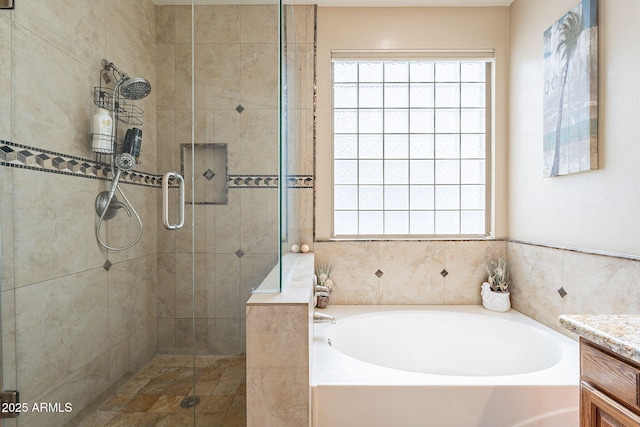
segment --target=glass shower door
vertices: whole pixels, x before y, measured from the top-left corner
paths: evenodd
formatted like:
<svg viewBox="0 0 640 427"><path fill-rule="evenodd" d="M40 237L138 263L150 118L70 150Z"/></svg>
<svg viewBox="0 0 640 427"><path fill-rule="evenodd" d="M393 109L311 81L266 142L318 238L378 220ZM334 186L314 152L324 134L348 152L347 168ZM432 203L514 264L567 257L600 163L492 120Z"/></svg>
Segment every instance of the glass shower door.
<svg viewBox="0 0 640 427"><path fill-rule="evenodd" d="M236 4L214 5L162 6L156 8L156 25L174 25L170 32L157 27L156 55L158 67L158 161L164 171L177 171L185 180L185 227L176 231L159 230L158 247L158 333L159 353L169 355L193 354L197 421L203 422L223 417L229 422L246 423L245 384L245 304L252 292L279 263L278 215L279 115L279 3L252 5L240 1ZM178 190L170 188L170 217L177 218Z"/></svg>

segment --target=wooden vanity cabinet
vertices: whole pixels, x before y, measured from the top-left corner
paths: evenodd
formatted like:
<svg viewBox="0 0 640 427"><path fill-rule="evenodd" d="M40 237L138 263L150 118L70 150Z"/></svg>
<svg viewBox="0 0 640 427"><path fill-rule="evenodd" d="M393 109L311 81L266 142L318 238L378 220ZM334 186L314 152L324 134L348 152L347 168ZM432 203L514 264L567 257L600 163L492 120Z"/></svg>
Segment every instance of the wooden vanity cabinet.
<svg viewBox="0 0 640 427"><path fill-rule="evenodd" d="M619 356L586 340L580 339L581 399L581 427L640 427L640 364Z"/></svg>

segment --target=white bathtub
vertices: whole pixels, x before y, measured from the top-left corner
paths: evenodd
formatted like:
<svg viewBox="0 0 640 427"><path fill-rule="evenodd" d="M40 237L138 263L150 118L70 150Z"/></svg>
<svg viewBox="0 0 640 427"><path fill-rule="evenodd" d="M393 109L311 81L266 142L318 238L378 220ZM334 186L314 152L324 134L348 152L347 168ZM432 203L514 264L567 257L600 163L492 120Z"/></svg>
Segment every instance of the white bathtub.
<svg viewBox="0 0 640 427"><path fill-rule="evenodd" d="M513 310L506 313L489 312L480 306L331 306L323 312L336 316L336 325L315 323L311 374L313 427L512 427L578 427L579 383L579 368L578 343Z"/></svg>

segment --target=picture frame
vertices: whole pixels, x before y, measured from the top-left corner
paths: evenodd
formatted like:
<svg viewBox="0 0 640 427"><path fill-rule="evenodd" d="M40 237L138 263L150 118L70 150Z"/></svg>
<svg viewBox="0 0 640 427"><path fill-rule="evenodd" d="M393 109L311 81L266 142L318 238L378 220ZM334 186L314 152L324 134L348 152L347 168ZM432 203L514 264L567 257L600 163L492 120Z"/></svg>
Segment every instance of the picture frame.
<svg viewBox="0 0 640 427"><path fill-rule="evenodd" d="M598 169L598 31L597 20L598 0L582 0L544 32L544 68L543 127L544 131L543 152L543 177L554 177Z"/></svg>

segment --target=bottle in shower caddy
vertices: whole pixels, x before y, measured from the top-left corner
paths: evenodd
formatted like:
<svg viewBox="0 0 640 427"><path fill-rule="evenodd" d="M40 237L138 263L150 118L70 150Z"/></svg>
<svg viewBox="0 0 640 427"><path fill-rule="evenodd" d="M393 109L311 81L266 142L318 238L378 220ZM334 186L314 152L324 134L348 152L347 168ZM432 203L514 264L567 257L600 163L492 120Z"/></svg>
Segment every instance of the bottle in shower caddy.
<svg viewBox="0 0 640 427"><path fill-rule="evenodd" d="M134 127L127 130L124 141L122 151L124 153L128 153L132 155L137 159L139 157L141 150L141 146L142 130L136 127Z"/></svg>
<svg viewBox="0 0 640 427"><path fill-rule="evenodd" d="M91 150L98 153L109 154L113 153L113 141L112 137L113 127L113 120L106 109L99 108L93 118L92 129Z"/></svg>

